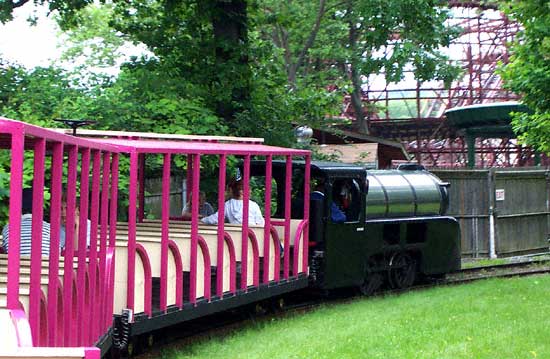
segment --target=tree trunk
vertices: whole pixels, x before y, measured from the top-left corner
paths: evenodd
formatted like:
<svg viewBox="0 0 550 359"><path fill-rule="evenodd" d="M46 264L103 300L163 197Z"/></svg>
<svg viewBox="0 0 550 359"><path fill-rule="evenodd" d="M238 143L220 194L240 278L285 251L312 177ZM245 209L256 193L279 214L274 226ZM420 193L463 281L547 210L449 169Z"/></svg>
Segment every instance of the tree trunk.
<svg viewBox="0 0 550 359"><path fill-rule="evenodd" d="M359 132L365 134L369 134L368 124L364 112L362 102L362 82L358 64L360 54L358 54L357 43L357 31L355 18L353 14L353 1L349 0L347 12L349 32L349 43L351 51L350 60L350 66L352 86L353 88L351 95L351 103L354 110L356 122L356 127Z"/></svg>
<svg viewBox="0 0 550 359"><path fill-rule="evenodd" d="M353 91L351 94L351 102L354 110L357 128L360 133L369 134L368 124L367 119L364 112L362 101L362 83L360 74L355 65L352 62L351 67L351 72Z"/></svg>
<svg viewBox="0 0 550 359"><path fill-rule="evenodd" d="M230 123L235 119L236 114L249 107L250 97L251 75L248 56L247 17L247 0L217 0L212 3L211 14L215 45L217 78L213 83L223 86L229 90L227 96L217 99L216 113Z"/></svg>

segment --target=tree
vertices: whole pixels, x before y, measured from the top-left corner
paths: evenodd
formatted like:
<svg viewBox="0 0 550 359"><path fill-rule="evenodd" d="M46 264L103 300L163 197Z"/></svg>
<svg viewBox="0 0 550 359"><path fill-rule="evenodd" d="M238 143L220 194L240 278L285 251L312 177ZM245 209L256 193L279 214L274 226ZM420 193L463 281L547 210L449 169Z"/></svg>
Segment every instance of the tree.
<svg viewBox="0 0 550 359"><path fill-rule="evenodd" d="M516 0L507 2L502 8L511 18L519 22L523 28L519 33L511 48L511 56L508 65L504 66L501 72L508 88L522 96L522 102L529 107L532 113L514 113L512 122L514 129L519 135L519 139L524 143L546 153L550 153L550 2L543 0Z"/></svg>
<svg viewBox="0 0 550 359"><path fill-rule="evenodd" d="M75 43L90 39L90 31L78 27L98 20L109 25L117 34L101 31L103 38L122 38L145 45L154 55L151 59L135 62L131 67L154 71L149 78L155 78L160 68L182 84L177 90L192 88L193 93L179 93L180 98L196 98L198 103L224 120L231 133L238 135L260 135L278 143L288 142L292 123L319 124L328 116L338 113L343 92L351 93L360 130L368 131L361 96L362 86L368 75L384 72L389 82L402 79L405 66L413 66L419 80L451 78L454 73L437 48L447 44L453 32L442 26L447 14L430 0L320 0L313 2L306 0L281 1L271 0L220 0L212 1L184 0L179 2L164 0L140 0L129 2L114 2L102 7L108 10L108 22L104 17L81 9L88 0L76 0L62 7L59 1L35 0L61 12L60 20L71 33ZM389 48L387 57L378 55ZM175 95L161 92L171 99ZM96 52L105 58L105 51ZM76 45L77 53L83 51Z"/></svg>
<svg viewBox="0 0 550 359"><path fill-rule="evenodd" d="M66 72L60 69L39 67L29 71L19 65L5 62L0 58L0 116L10 118L23 120L30 123L45 127L55 127L57 123L53 120L61 118L72 118L70 112L64 112L69 109L65 104L71 102L80 103L87 96L82 90L75 87ZM9 150L0 148L0 224L5 223L8 213L9 186L11 161ZM34 176L33 171L33 159L29 156L25 156L23 184L30 187ZM48 191L46 187L44 196L48 197ZM46 161L50 161L49 157Z"/></svg>
<svg viewBox="0 0 550 359"><path fill-rule="evenodd" d="M112 4L99 5L91 4L76 12L73 16L74 23L70 28L66 29L62 35L64 39L63 43L61 60L70 62L71 64L76 65L75 72L79 74L91 72L109 68L115 66L118 60L124 57L122 49L127 43L126 38L120 33L113 30L109 23L113 13L113 9ZM58 22L62 21L61 17L57 17Z"/></svg>
<svg viewBox="0 0 550 359"><path fill-rule="evenodd" d="M250 68L248 56L248 17L246 0L223 0L209 1L187 0L178 2L158 0L154 1L114 2L114 15L111 22L113 27L134 41L142 43L164 64L177 70L181 78L198 85L206 85L208 94L207 105L212 109L232 127L237 128L234 122L236 114L247 109L250 92Z"/></svg>
<svg viewBox="0 0 550 359"><path fill-rule="evenodd" d="M180 1L158 0L140 0L131 2L111 2L108 6L113 9L110 24L126 38L143 44L163 62L179 69L180 76L191 77L191 81L209 85L211 94L209 106L230 124L234 119L237 112L246 109L250 91L250 73L247 54L248 34L247 0L214 0L210 1L190 0ZM88 4L93 4L94 0L75 0L71 1L49 0L33 0L35 4L47 4L51 11L58 10L60 26L64 30L70 30L88 18L82 11ZM30 1L22 0L16 2L9 1L0 5L0 21L5 22L10 20L15 9ZM107 1L101 0L102 5Z"/></svg>
<svg viewBox="0 0 550 359"><path fill-rule="evenodd" d="M437 79L450 83L459 73L458 68L449 63L449 59L439 50L448 45L458 29L448 28L445 24L448 14L444 6L447 2L427 0L322 0L315 2L301 0L286 2L263 0L264 22L268 27L264 31L282 51L289 83L294 88L319 84L323 86L340 87L347 81L346 91L350 94L356 117L357 129L362 132L368 131L362 100L362 87L369 75L384 73L388 83L402 80L405 68L411 68L419 81Z"/></svg>
<svg viewBox="0 0 550 359"><path fill-rule="evenodd" d="M158 78L160 68L169 75L157 82L164 85L166 79L180 83L179 87L165 86L170 90L157 92L170 98L176 96L196 99L195 104L200 104L211 113L225 120L224 126L212 127L210 133L222 128L235 135L264 137L271 143L288 145L292 143L292 121L309 122L313 119L318 120L328 113L334 113L339 105L338 98L329 93L320 85L290 90L284 76L284 64L276 60L277 48L258 35L261 24L257 19L261 13L256 6L243 7L244 2L234 1L205 2L200 1L167 2L159 1L145 1L141 2L115 4L110 15L110 25L129 40L145 44L154 55L152 59L135 62L130 66L135 70L139 67L142 75L146 70L153 71L148 78ZM90 16L79 16L77 31L85 31L85 38L91 38L90 28L81 27ZM204 133L204 128L185 127L195 133ZM83 36L71 36L77 44ZM127 67L123 75L130 76ZM94 25L91 30L103 27ZM181 121L182 126L190 122ZM145 77L141 76L139 81L143 81ZM173 93L168 91L186 91Z"/></svg>

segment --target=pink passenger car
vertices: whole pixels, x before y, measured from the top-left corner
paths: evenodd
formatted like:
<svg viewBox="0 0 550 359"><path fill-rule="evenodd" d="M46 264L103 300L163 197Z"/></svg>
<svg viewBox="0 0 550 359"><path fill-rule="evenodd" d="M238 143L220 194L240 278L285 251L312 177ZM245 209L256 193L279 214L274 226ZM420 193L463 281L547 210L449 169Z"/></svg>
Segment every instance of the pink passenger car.
<svg viewBox="0 0 550 359"><path fill-rule="evenodd" d="M123 346L128 338L112 328L114 324L128 335L135 336L205 315L233 308L306 287L308 283L308 237L310 161L309 151L267 146L262 139L208 136L192 136L93 131L80 131L86 137L77 137L0 117L0 153L11 158L9 181L9 252L0 256L0 326L3 330L0 339L0 354L32 355L33 347L50 347L43 352L58 357L78 357L97 358L113 346ZM219 211L217 225L207 225L200 222L198 201L191 201L191 221L174 220L170 215L170 181L172 172L184 170L173 167L174 159L186 162L187 184L190 198L198 198L201 185L201 160L207 157L219 163L216 208L224 208L228 163L240 163L243 187L243 224L225 224L223 211ZM162 215L157 219L145 219L145 165L149 157L162 159ZM262 209L265 225L259 226L248 223L251 189L251 159L265 161ZM24 174L31 174L33 194L31 256L21 255L21 208ZM272 164L274 159L286 161L283 213L276 220L272 213ZM303 198L300 219L291 219L291 195L293 191L292 165L295 160L305 161L305 174L298 189ZM41 256L42 220L50 224L50 256ZM64 227L66 232L66 247L60 248L60 236ZM67 216L62 220L61 212L65 205ZM45 201L44 192L51 194Z"/></svg>

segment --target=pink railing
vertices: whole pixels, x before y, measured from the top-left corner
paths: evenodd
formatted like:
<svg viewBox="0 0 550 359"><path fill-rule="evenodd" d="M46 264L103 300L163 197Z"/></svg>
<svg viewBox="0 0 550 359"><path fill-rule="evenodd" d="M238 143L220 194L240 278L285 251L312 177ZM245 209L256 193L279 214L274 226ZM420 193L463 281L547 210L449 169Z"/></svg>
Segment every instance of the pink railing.
<svg viewBox="0 0 550 359"><path fill-rule="evenodd" d="M103 298L112 298L114 285L110 275L114 262L108 258L113 252L117 202L116 194L118 166L117 155L124 148L61 134L38 127L0 117L0 147L10 151L9 249L8 253L6 306L15 318L27 318L31 336L25 336L25 330L20 330L19 345L66 346L91 346L111 327L112 315ZM22 267L29 260L20 254L23 181L23 173L29 173L28 162L32 162L32 229L29 285L23 279ZM48 257L42 256L42 223L48 216L50 224L50 249ZM66 183L66 224L61 219L63 183ZM43 292L41 284L42 268L47 263L47 296ZM87 218L91 218L90 238L98 238L99 244L92 239L90 245L87 249ZM48 187L50 192L49 213L44 211L44 194ZM62 224L66 229L65 249L60 250L60 236ZM75 208L80 206L79 233L68 229L76 227ZM112 241L107 243L107 227L111 227ZM101 222L101 233L97 236L98 223ZM80 195L80 203L76 203L76 197ZM28 286L28 296L23 289ZM67 176L62 173L65 167ZM22 308L29 309L25 314ZM110 209L111 216L107 217Z"/></svg>
<svg viewBox="0 0 550 359"><path fill-rule="evenodd" d="M205 273L210 270L210 260L216 261L216 289L215 294L219 297L223 296L224 264L225 246L229 247L231 261L229 269L230 285L229 292L234 293L237 288L245 292L249 289L248 276L252 270L253 286L270 282L270 266L275 269L274 281L287 280L301 273L307 274L308 241L307 236L307 220L300 224L297 233L291 233L291 203L293 156L302 156L306 158L305 173L305 184L309 183L310 172L309 167L311 159L308 153L303 151L298 154L289 149L288 154L283 152L265 154L266 168L264 217L266 222L263 231L263 253L259 252L259 244L255 232L251 230L248 221L250 192L251 160L255 154L252 145L250 152L242 154L243 162L243 220L240 238L235 238L234 231L230 236L225 229L223 208L225 202L227 157L237 154L217 147L213 150L205 146L204 153L199 149L187 149L188 144L182 144L178 149L162 143L154 144L137 140L123 142L129 146L135 146L130 155L128 238L128 270L127 305L130 310L134 308L133 296L135 289L134 279L135 275L134 261L131 257L137 236L136 230L137 222L145 218L143 211L144 202L141 198L144 186L143 169L145 154L159 154L163 156L161 213L159 233L160 241L160 253L151 255L160 255L160 272L159 307L161 311L167 311L169 286L175 285L168 282L168 264L175 260L176 267L182 267L184 257L189 259L189 303L196 304L198 299L197 286L203 279L198 277L198 251L201 251ZM209 246L201 235L201 228L199 224L199 203L194 199L191 204L191 220L189 230L190 238L189 247L178 250L178 255L169 256L168 244L171 240L170 229L170 181L173 154L187 156L187 198L199 199L201 176L200 174L202 154L218 156L219 163L218 184L218 215L216 251L216 257L211 257ZM273 155L282 155L286 158L284 189L286 193L284 218L274 224L284 226L282 277L280 277L279 246L279 238L271 223L271 193ZM237 266L235 260L234 245L235 241L240 241L240 283L235 283ZM210 290L211 280L209 275L203 278L204 300L209 301L211 296ZM306 219L309 215L309 186L304 187L304 215ZM260 256L264 256L263 267L259 266ZM291 251L291 239L294 239L294 247ZM139 198L139 207L133 198ZM276 253L270 253L272 246ZM259 277L263 268L263 277ZM176 304L179 308L179 297Z"/></svg>

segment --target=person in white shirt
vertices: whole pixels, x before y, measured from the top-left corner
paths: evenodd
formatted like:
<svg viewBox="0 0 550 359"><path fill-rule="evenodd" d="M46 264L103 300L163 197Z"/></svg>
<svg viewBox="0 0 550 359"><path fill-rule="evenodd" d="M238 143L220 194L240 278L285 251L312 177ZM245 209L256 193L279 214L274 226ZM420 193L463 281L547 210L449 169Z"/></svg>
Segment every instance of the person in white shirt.
<svg viewBox="0 0 550 359"><path fill-rule="evenodd" d="M232 224L242 224L243 220L243 186L242 181L235 181L230 184L230 187L232 198L225 202L224 207L224 213L225 221ZM256 202L249 200L248 224L251 225L263 226L265 222L259 206ZM216 212L209 216L202 218L201 221L206 224L218 224L218 212Z"/></svg>

